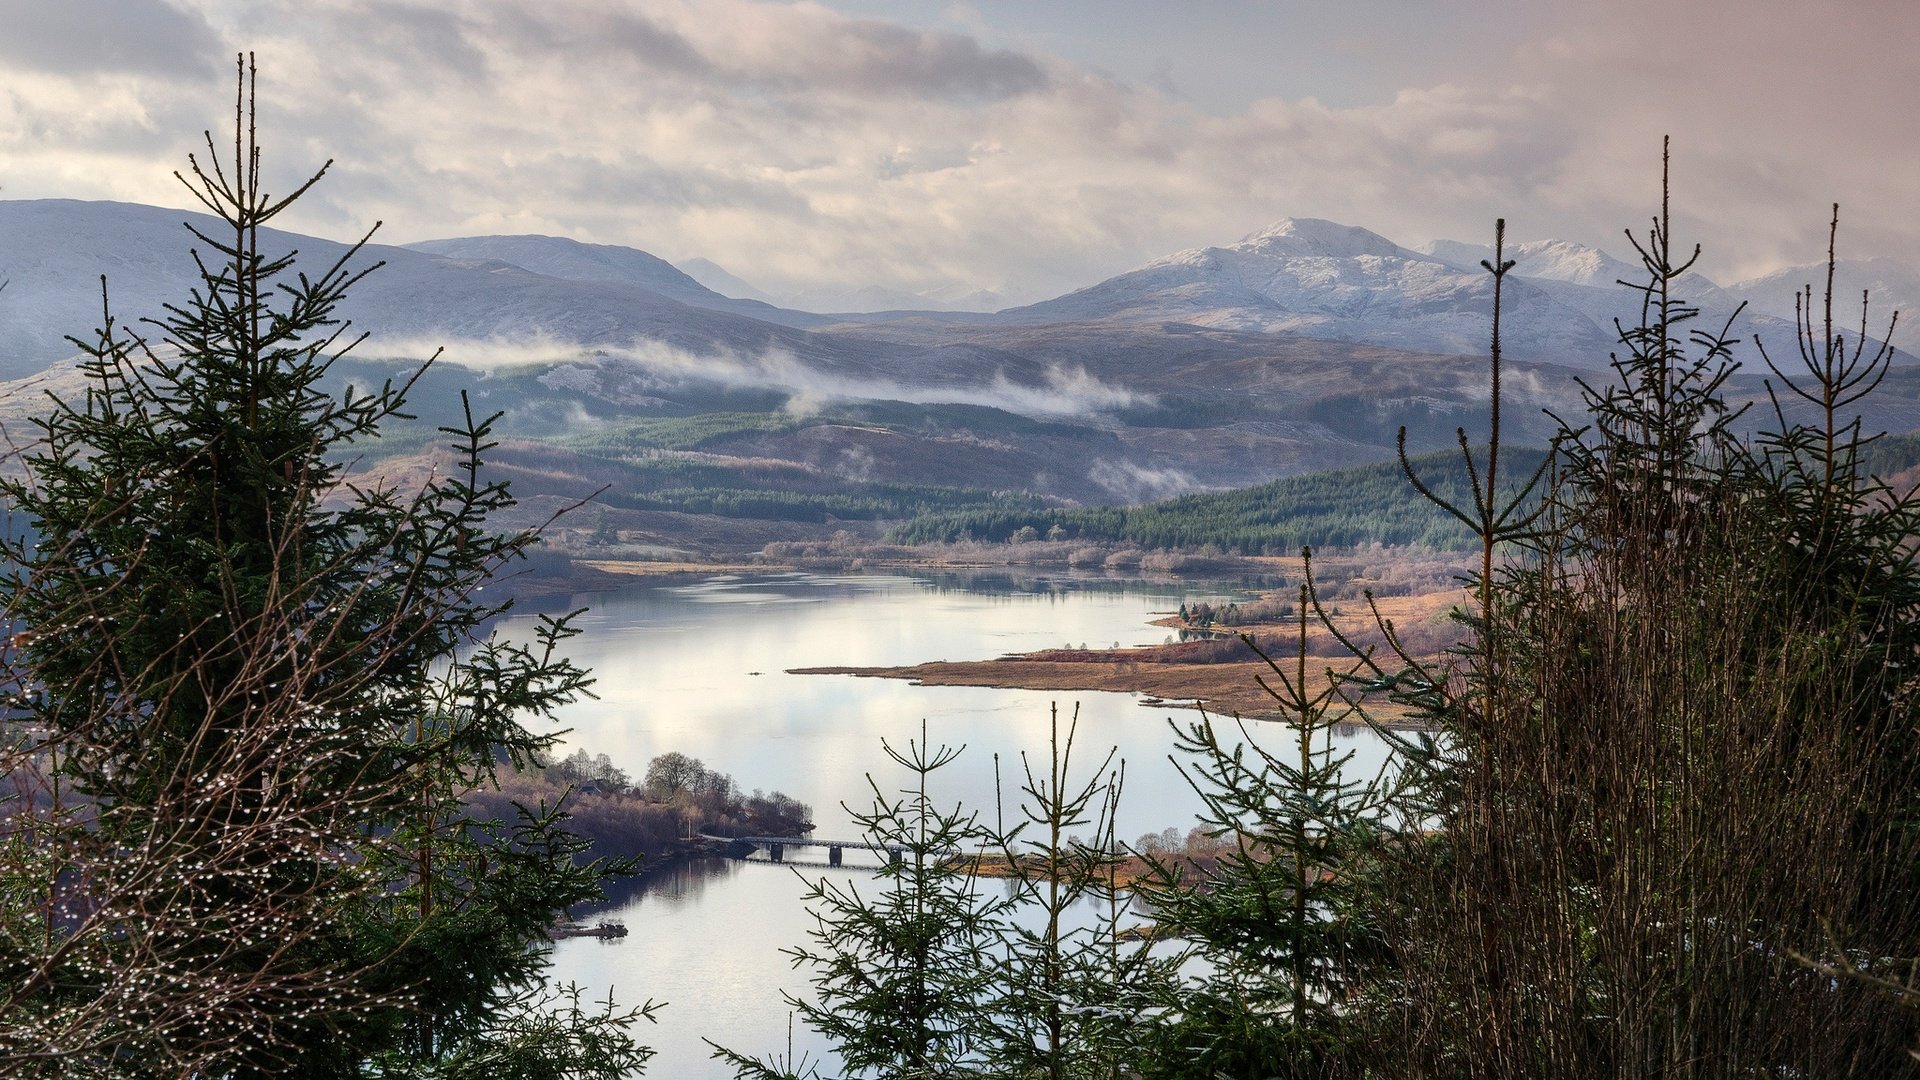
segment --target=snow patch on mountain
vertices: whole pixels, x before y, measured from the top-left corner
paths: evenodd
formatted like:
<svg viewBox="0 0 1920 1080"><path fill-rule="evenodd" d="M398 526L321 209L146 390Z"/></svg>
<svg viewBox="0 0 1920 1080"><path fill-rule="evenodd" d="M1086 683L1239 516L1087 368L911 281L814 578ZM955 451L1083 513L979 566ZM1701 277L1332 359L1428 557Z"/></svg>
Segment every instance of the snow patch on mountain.
<svg viewBox="0 0 1920 1080"><path fill-rule="evenodd" d="M1503 255L1515 263L1512 273L1520 277L1604 288L1617 288L1620 280L1634 281L1646 275L1639 265L1625 262L1597 248L1565 240L1540 240L1508 245ZM1494 254L1492 246L1438 239L1416 249L1464 270L1485 272L1482 262L1492 260Z"/></svg>
<svg viewBox="0 0 1920 1080"><path fill-rule="evenodd" d="M1249 234L1233 245L1233 249L1253 254L1279 258L1311 257L1337 259L1351 259L1363 256L1404 257L1413 254L1383 237L1364 228L1311 218L1285 218L1264 229Z"/></svg>
<svg viewBox="0 0 1920 1080"><path fill-rule="evenodd" d="M1490 336L1492 283L1484 271L1466 271L1442 259L1403 248L1368 230L1315 219L1285 219L1230 246L1185 250L1075 293L1003 314L1026 321L1107 320L1179 322L1234 330L1295 334L1380 345L1420 352L1451 354L1482 352ZM1603 362L1606 333L1581 311L1564 306L1543 290L1516 282L1506 293L1507 352L1515 357L1587 365Z"/></svg>
<svg viewBox="0 0 1920 1080"><path fill-rule="evenodd" d="M1893 311L1903 312L1901 326L1915 325L1909 320L1920 319L1920 271L1905 263L1889 258L1838 261L1834 278L1834 307L1836 327L1856 332L1860 325L1862 292L1870 296L1868 335L1883 335ZM1756 310L1789 321L1795 314L1795 295L1810 287L1815 308L1824 311L1827 275L1825 262L1796 266L1730 286L1728 291L1747 298ZM1896 345L1901 337L1916 340L1912 335L1896 333Z"/></svg>

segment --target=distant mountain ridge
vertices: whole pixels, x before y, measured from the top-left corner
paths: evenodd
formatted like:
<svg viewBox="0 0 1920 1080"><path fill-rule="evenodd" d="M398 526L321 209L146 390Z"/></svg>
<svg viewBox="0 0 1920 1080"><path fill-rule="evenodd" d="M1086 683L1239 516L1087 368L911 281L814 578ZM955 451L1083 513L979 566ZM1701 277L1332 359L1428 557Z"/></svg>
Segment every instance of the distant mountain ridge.
<svg viewBox="0 0 1920 1080"><path fill-rule="evenodd" d="M1435 354L1470 354L1484 349L1490 333L1492 286L1489 276L1400 246L1368 230L1315 219L1288 218L1228 246L1190 249L1062 297L1002 314L1029 321L1093 320L1172 321L1267 333L1285 333L1373 344ZM1507 292L1508 353L1518 358L1565 364L1604 354L1612 335L1582 312L1525 282Z"/></svg>
<svg viewBox="0 0 1920 1080"><path fill-rule="evenodd" d="M352 300L348 313L381 335L436 334L454 338L516 337L595 346L656 339L682 349L758 350L775 347L822 359L851 345L782 332L856 327L870 341L875 327L896 326L918 340L963 339L979 328L1088 323L1145 325L1170 324L1361 343L1439 356L1482 353L1490 328L1491 283L1478 261L1492 254L1487 246L1442 240L1411 250L1365 228L1310 218L1286 218L1228 245L1187 249L1058 298L994 313L980 311L998 298L986 293L933 298L879 286L853 294L821 289L816 309L846 308L828 316L715 290L677 266L640 249L533 235L457 237L369 250L390 264L377 295ZM98 323L98 275L105 272L121 315L152 314L187 278L185 212L119 203L0 200L0 277L13 279L0 314L0 375L16 375L71 351L62 338ZM1514 243L1505 316L1507 354L1515 358L1597 369L1616 345L1615 319L1638 320L1635 295L1615 282L1637 280L1639 268L1592 247L1559 240ZM1796 267L1725 290L1697 274L1685 279L1685 296L1713 319L1731 315L1744 295L1754 299L1735 336L1759 333L1790 349L1794 292L1811 279L1824 287L1824 267ZM1842 311L1857 311L1857 288L1873 288L1879 313L1920 304L1920 272L1885 259L1841 264ZM336 241L275 234L316 261L346 250ZM686 263L737 294L760 291L706 259ZM855 347L857 369L880 359L871 344Z"/></svg>
<svg viewBox="0 0 1920 1080"><path fill-rule="evenodd" d="M746 285L711 263L677 266L639 249L547 236L462 237L364 249L355 265L385 262L340 308L370 338L341 377L378 378L446 343L445 360L416 390L420 413L447 423L468 388L477 407L505 412L499 429L523 462L566 458L564 467L527 469L527 483L550 486L558 473L627 478L631 507L785 507L787 513L880 514L874 507L950 503L943 486L1095 505L1260 483L1303 470L1390 458L1400 426L1415 450L1451 445L1457 428L1481 429L1492 285L1474 245L1449 243L1418 252L1356 225L1286 218L1226 246L1194 247L1044 303L996 312L915 310L813 314L718 290ZM186 211L118 203L0 200L0 380L19 379L0 411L17 420L44 406L43 389L75 393L72 371L49 373L99 321L101 274L123 326L160 313L193 284L186 220L218 236L219 224ZM1541 411L1578 409L1575 374L1593 375L1616 347L1613 319L1637 320L1630 265L1564 240L1518 243L1503 310L1510 436L1543 442L1553 426ZM1902 431L1920 424L1920 378L1901 375L1873 423ZM309 274L332 264L350 249L337 241L269 231L266 250L295 249ZM1790 352L1792 325L1765 314L1746 314L1734 333L1771 335ZM1733 309L1732 292L1694 278L1712 318ZM1871 267L1885 288L1909 287L1897 265ZM1738 389L1754 401L1764 390L1753 380Z"/></svg>
<svg viewBox="0 0 1920 1080"><path fill-rule="evenodd" d="M761 299L731 297L711 289L672 264L645 251L629 247L586 243L568 238L539 235L492 235L423 241L405 245L408 249L465 261L502 263L552 278L590 284L606 284L640 288L698 308L728 312L793 327L815 326L827 321L810 313L781 309Z"/></svg>
<svg viewBox="0 0 1920 1080"><path fill-rule="evenodd" d="M433 341L559 342L562 353L646 341L686 352L755 355L774 350L833 366L864 368L885 350L805 334L795 324L818 325L821 317L796 312L781 321L760 317L780 310L710 294L682 274L677 296L637 283L651 268L643 251L619 260L576 257L559 270L583 275L572 279L542 274L494 257L453 258L416 249L372 244L359 255L358 265L386 264L368 283L348 296L339 313L375 336L370 351L397 344L414 348ZM66 335L86 337L100 324L103 273L115 315L127 327L179 300L194 280L188 220L216 238L226 227L204 214L134 204L67 200L0 200L0 279L11 282L0 298L0 378L21 376L74 353ZM297 250L301 269L312 274L344 257L350 246L336 241L263 229L267 250ZM548 238L548 247L577 256L590 246Z"/></svg>
<svg viewBox="0 0 1920 1080"><path fill-rule="evenodd" d="M773 297L706 258L696 257L675 263L676 268L707 288L728 297L774 303Z"/></svg>
<svg viewBox="0 0 1920 1080"><path fill-rule="evenodd" d="M952 311L991 312L1005 306L1002 298L992 291L967 289L959 286L919 293L880 286L856 288L819 288L791 291L777 297L748 282L709 259L700 256L675 263L678 269L704 286L725 296L756 300L806 312L826 314L867 314L889 312Z"/></svg>
<svg viewBox="0 0 1920 1080"><path fill-rule="evenodd" d="M1920 316L1920 270L1892 259L1879 258L1859 260L1840 260L1836 265L1834 307L1836 326L1852 331L1859 327L1861 293L1870 292L1869 334L1883 333L1894 310L1902 313L1901 325L1908 330L1898 336L1910 342ZM1827 266L1823 262L1795 266L1734 285L1729 291L1748 297L1757 309L1783 319L1792 319L1795 308L1794 296L1811 287L1813 303L1824 308Z"/></svg>

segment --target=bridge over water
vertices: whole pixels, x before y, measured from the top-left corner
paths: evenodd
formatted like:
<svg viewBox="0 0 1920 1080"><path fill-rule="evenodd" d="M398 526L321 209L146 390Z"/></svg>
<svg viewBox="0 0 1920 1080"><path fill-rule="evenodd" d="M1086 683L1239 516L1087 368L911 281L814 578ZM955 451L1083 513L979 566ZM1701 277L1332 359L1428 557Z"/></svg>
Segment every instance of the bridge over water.
<svg viewBox="0 0 1920 1080"><path fill-rule="evenodd" d="M770 861L777 863L784 861L785 852L790 848L828 848L828 865L837 866L842 865L844 851L848 849L885 852L890 862L902 861L907 849L899 845L876 844L862 841L823 839L807 837L737 837L734 842L749 844L757 848L767 848Z"/></svg>
<svg viewBox="0 0 1920 1080"><path fill-rule="evenodd" d="M845 851L851 849L886 853L889 862L900 862L910 849L898 844L877 844L865 841L789 836L785 837L759 836L724 837L702 834L702 839L723 843L747 845L753 848L767 850L771 862L782 863L789 849L808 849L827 848L829 866L842 866Z"/></svg>

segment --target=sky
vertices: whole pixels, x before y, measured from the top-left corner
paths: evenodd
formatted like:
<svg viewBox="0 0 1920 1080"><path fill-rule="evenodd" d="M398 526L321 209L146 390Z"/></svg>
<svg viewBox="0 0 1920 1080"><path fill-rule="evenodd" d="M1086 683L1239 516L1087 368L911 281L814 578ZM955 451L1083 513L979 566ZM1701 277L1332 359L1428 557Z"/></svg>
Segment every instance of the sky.
<svg viewBox="0 0 1920 1080"><path fill-rule="evenodd" d="M0 0L0 198L114 199L183 207L189 198L173 177L208 129L231 131L236 51L252 50L259 66L259 120L269 176L284 189L330 158L329 177L282 220L292 230L346 239L381 221L384 242L499 233L540 233L638 247L675 261L704 256L767 291L875 286L912 291L994 291L1013 303L1058 295L1182 249L1230 242L1286 216L1359 224L1408 246L1439 237L1487 243L1497 216L1515 239L1566 238L1630 255L1622 230L1645 228L1658 208L1661 138L1671 135L1676 239L1704 245L1703 269L1722 284L1823 257L1831 203L1842 204L1842 256L1889 256L1920 264L1920 10L1902 0L802 0Z"/></svg>

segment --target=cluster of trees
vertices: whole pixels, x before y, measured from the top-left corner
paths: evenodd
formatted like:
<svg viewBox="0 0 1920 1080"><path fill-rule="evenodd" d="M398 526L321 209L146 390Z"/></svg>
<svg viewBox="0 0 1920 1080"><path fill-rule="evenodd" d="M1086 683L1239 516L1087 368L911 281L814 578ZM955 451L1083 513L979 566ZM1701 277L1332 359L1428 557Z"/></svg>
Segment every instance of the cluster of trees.
<svg viewBox="0 0 1920 1080"><path fill-rule="evenodd" d="M1860 328L1835 329L1833 291L1803 293L1800 357L1760 357L1770 370L1772 422L1745 434L1724 394L1737 346L1722 329L1698 329L1676 286L1692 260L1675 254L1664 207L1639 247L1646 271L1642 325L1624 330L1611 383L1587 390L1587 416L1562 430L1549 458L1516 456L1500 447L1499 303L1508 263L1497 229L1489 443L1464 455L1454 486L1435 483L1432 462L1401 458L1406 481L1474 536L1479 554L1455 646L1436 660L1381 619L1372 645L1339 634L1308 573L1297 589L1293 642L1262 642L1285 740L1203 720L1180 730L1180 761L1208 806L1202 822L1223 844L1195 881L1172 859L1149 887L1159 937L1124 948L1109 813L1117 778L1103 766L1084 786L1029 767L1025 826L1010 830L916 800L876 799L868 829L911 853L877 896L817 888L821 929L793 955L813 971L817 1000L795 1008L838 1046L853 1076L1360 1077L1889 1076L1911 1070L1920 1031L1911 993L1920 965L1920 681L1919 494L1891 486L1870 468L1874 440L1847 411L1885 377L1891 357ZM1384 697L1427 719L1432 734L1387 736L1401 752L1391 773L1361 777L1325 736ZM1016 865L1046 867L1004 894L982 889L952 849L1025 848ZM721 1053L747 1077L817 1076L818 1063ZM1111 912L1066 928L1050 905L1061 895L1108 900ZM921 742L895 758L922 778L952 759ZM1346 643L1327 680L1307 641L1324 631ZM1095 842L1061 841L1064 826L1091 823ZM1811 422L1788 422L1788 398L1811 405Z"/></svg>
<svg viewBox="0 0 1920 1080"><path fill-rule="evenodd" d="M680 807L698 827L692 831L704 831L722 835L737 835L774 830L780 835L811 830L811 807L781 792L742 791L730 775L710 769L698 759L676 752L667 752L649 761L640 789L647 798Z"/></svg>
<svg viewBox="0 0 1920 1080"><path fill-rule="evenodd" d="M769 476L664 457L623 462L621 489L601 496L604 503L634 509L674 511L763 520L800 521L906 519L937 512L998 510L1033 512L1052 504L1048 500L1025 494L939 486L849 482L828 476L804 476L782 469Z"/></svg>
<svg viewBox="0 0 1920 1080"><path fill-rule="evenodd" d="M581 449L596 452L628 454L652 450L695 450L715 441L736 436L790 431L800 425L801 419L792 412L712 412L689 416L643 418L595 428L566 440Z"/></svg>
<svg viewBox="0 0 1920 1080"><path fill-rule="evenodd" d="M469 791L464 802L474 818L484 820L512 813L514 805L549 805L565 808L568 830L589 844L574 856L582 865L594 859L656 859L682 849L685 839L697 835L793 835L811 830L811 807L781 792L741 791L733 779L678 751L659 755L649 763L638 785L605 754L580 749L549 764L501 774L496 783Z"/></svg>
<svg viewBox="0 0 1920 1080"><path fill-rule="evenodd" d="M1184 623L1198 629L1209 629L1216 625L1227 626L1255 625L1274 622L1295 614L1295 607L1291 602L1274 597L1267 597L1244 605L1231 601L1223 605L1205 601L1195 601L1182 604L1178 614Z"/></svg>
<svg viewBox="0 0 1920 1080"><path fill-rule="evenodd" d="M583 748L577 748L571 755L554 761L542 770L547 778L561 785L572 786L592 785L602 790L623 791L631 786L631 780L626 771L617 767L606 753L593 754Z"/></svg>
<svg viewBox="0 0 1920 1080"><path fill-rule="evenodd" d="M1190 495L1134 507L1058 508L974 508L936 511L918 516L889 534L893 541L907 544L1047 538L1135 544L1150 549L1214 549L1248 555L1296 553L1302 546L1355 547L1370 543L1460 551L1474 545L1473 533L1463 523L1410 492L1398 464L1384 463L1292 477L1237 491ZM1465 478L1452 476L1436 480L1449 498L1465 498ZM1543 456L1540 450L1522 450L1509 453L1536 466ZM1447 459L1442 451L1415 460L1428 465Z"/></svg>

